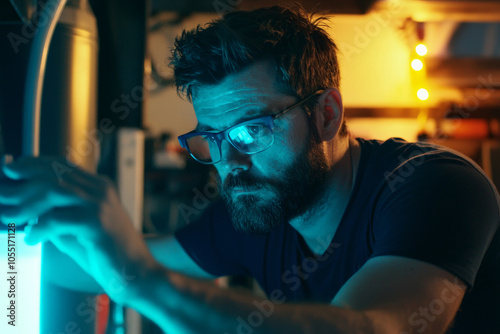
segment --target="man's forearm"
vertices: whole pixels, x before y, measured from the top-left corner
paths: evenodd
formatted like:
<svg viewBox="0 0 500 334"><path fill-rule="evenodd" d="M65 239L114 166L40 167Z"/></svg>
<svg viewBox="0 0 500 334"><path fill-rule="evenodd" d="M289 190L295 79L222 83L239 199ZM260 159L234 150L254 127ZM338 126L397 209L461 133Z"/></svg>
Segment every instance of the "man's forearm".
<svg viewBox="0 0 500 334"><path fill-rule="evenodd" d="M155 322L167 333L215 333L219 334L234 333L374 333L373 324L369 317L364 313L328 305L316 304L282 304L278 298L273 301L258 298L246 292L231 290L224 290L208 282L195 280L179 274L168 271L164 268L158 268L151 273L139 290L140 296L130 301L129 305Z"/></svg>

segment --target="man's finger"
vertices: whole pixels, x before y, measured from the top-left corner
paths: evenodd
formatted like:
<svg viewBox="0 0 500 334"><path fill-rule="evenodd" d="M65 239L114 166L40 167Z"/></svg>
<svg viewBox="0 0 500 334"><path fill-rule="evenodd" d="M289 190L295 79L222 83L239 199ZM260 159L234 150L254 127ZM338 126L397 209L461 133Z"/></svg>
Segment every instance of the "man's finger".
<svg viewBox="0 0 500 334"><path fill-rule="evenodd" d="M32 226L30 231L26 234L25 242L30 245L49 240L62 235L71 235L77 237L81 243L80 239L93 240L102 236L103 232L100 226L96 220L97 215L89 207L65 207L54 209L38 218L38 223Z"/></svg>
<svg viewBox="0 0 500 334"><path fill-rule="evenodd" d="M48 186L64 183L68 183L80 188L97 197L101 197L106 186L111 182L103 176L90 173L82 169L75 165L67 165L65 160L57 157L53 158L39 157L35 158L29 157L23 157L22 160L2 167L8 178L0 179L0 197L5 184L6 192L11 184L17 185L19 182L37 178L45 180ZM7 192L5 197L9 197Z"/></svg>
<svg viewBox="0 0 500 334"><path fill-rule="evenodd" d="M26 200L24 205L17 205L5 207L2 208L2 212L0 214L0 220L5 224L15 222L19 225L23 224L27 222L32 219L34 219L45 212L52 208L46 204L44 200L45 194L40 192L39 194L35 194L31 199Z"/></svg>
<svg viewBox="0 0 500 334"><path fill-rule="evenodd" d="M21 157L11 163L2 166L3 173L8 177L15 180L26 179L39 176L41 175L60 178L64 174L73 172L78 167L62 157L54 156L52 157L42 156L40 157Z"/></svg>
<svg viewBox="0 0 500 334"><path fill-rule="evenodd" d="M23 203L30 198L34 197L47 189L49 184L46 180L39 180L32 182L18 181L6 180L0 180L0 205L19 205Z"/></svg>
<svg viewBox="0 0 500 334"><path fill-rule="evenodd" d="M24 194L20 189L18 197L12 196L18 199L22 198L22 202L15 205L3 208L0 214L0 218L4 223L6 222L15 221L19 223L23 223L33 218L41 216L55 208L66 206L72 206L93 204L96 200L85 192L79 188L73 187L70 184L65 186L48 188L47 189L39 188L37 192L32 196L28 198L24 198Z"/></svg>

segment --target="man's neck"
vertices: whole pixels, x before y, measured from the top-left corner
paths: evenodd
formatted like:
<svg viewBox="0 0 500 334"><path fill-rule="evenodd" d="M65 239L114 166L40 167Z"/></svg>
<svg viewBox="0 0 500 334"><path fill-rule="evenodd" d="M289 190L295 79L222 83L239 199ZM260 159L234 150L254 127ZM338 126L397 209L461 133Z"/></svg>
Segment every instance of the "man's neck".
<svg viewBox="0 0 500 334"><path fill-rule="evenodd" d="M360 155L360 147L359 142L354 138L348 137L342 139L336 144L330 158L332 159L332 176L329 180L330 185L321 200L303 215L295 218L290 221L290 225L296 229L301 235L312 252L318 255L322 255L328 248L333 238L343 216L352 193L356 174L358 168Z"/></svg>

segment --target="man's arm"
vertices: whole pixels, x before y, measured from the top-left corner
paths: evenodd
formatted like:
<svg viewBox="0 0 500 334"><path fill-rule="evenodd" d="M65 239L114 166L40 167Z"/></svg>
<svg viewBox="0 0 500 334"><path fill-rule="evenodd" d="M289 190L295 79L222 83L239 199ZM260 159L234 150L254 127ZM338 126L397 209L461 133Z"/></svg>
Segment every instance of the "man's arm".
<svg viewBox="0 0 500 334"><path fill-rule="evenodd" d="M168 269L175 271L194 278L207 279L213 279L217 277L210 275L195 262L191 258L173 235L163 235L145 234L144 238L149 250L158 262Z"/></svg>
<svg viewBox="0 0 500 334"><path fill-rule="evenodd" d="M461 280L449 272L434 265L414 259L396 256L379 256L371 259L354 275L348 280L337 294L332 302L333 305L364 311L372 314L376 328L384 328L383 333L396 333L400 334L413 333L444 333L452 321L461 303L467 287Z"/></svg>
<svg viewBox="0 0 500 334"><path fill-rule="evenodd" d="M407 258L392 256L379 256L368 261L341 289L330 305L320 304L283 304L284 298L278 292L267 301L244 292L223 290L209 283L189 278L162 268L155 268L144 281L135 298L130 298L128 306L136 309L160 325L166 332L185 333L233 333L237 332L258 333L396 333L443 333L454 317L463 297L466 287L455 277L448 272L431 264Z"/></svg>
<svg viewBox="0 0 500 334"><path fill-rule="evenodd" d="M47 255L52 261L47 261L44 265L44 279L52 283L65 288L91 294L98 294L103 293L103 288L68 255L61 252L50 241L44 245ZM173 235L163 235L145 234L144 239L149 250L157 261L167 268L192 277L203 279L216 278L207 273L194 262L185 251Z"/></svg>

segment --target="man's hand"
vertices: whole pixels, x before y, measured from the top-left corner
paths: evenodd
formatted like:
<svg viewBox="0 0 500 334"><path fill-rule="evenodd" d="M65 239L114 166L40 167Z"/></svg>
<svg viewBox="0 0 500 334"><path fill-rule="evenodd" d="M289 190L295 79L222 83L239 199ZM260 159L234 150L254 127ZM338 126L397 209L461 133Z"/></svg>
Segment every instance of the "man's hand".
<svg viewBox="0 0 500 334"><path fill-rule="evenodd" d="M3 172L7 177L0 180L0 220L5 224L12 222L19 224L38 218L38 223L26 229L26 243L33 245L39 242L50 240L63 252L71 257L100 284L106 293L116 302L124 304L138 296L139 281L146 275L149 270L159 266L149 251L142 237L135 231L131 221L120 202L116 191L111 181L106 177L91 174L63 159L43 157L25 157L3 167Z"/></svg>

